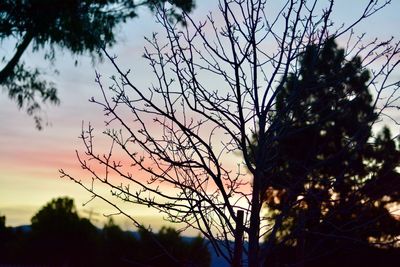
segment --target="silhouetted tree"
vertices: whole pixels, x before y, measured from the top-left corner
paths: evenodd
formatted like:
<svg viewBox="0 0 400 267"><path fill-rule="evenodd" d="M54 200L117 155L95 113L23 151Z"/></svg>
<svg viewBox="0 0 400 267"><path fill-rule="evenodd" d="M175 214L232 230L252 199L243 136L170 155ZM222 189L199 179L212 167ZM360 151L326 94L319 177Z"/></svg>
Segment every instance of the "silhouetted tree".
<svg viewBox="0 0 400 267"><path fill-rule="evenodd" d="M132 233L125 232L117 225L113 222L112 217L103 228L101 234L101 251L100 255L101 260L99 262L101 266L135 266L134 262L136 262L138 258L143 252L141 247L140 242Z"/></svg>
<svg viewBox="0 0 400 267"><path fill-rule="evenodd" d="M301 59L307 49L315 47L313 58L317 59L329 50L322 49L328 41L347 37L347 47L342 57L351 62L353 55L359 55L361 60L349 63L346 70L325 70L326 74L336 71L344 73L350 80L347 84L358 83L358 87L345 92L353 101L344 106L346 112L352 112L371 117L370 125L397 108L399 84L393 75L398 65L399 43L392 43L392 39L382 42L377 40L367 43L361 38L354 37L352 27L383 8L388 2L368 1L360 16L354 15L354 22L346 26L331 20L335 1L284 1L271 8L266 0L254 1L238 1L219 0L219 14L210 14L205 21L198 23L184 12L183 19L189 27L184 28L168 19L168 9L162 6L158 11L157 21L165 28L164 35L154 34L144 55L156 77L149 88L139 87L131 77L131 73L120 68L114 57L108 56L120 77L113 77L111 86L105 86L99 73L96 78L104 98L91 100L103 109L107 117L105 135L112 140L110 149L103 153L95 148L93 127L81 130L85 153L77 153L82 168L88 171L89 180L60 170L62 177L68 177L86 189L93 197L102 199L130 218L139 227L139 222L124 209L112 197L137 205L149 206L164 214L168 220L185 224L202 232L210 241L217 253L231 263L235 256L231 241L238 235L236 229L243 230L249 246L242 251L247 255L242 262L252 267L259 266L270 260L268 254L276 245L282 224L290 219L296 198L289 196L288 205L280 206L280 216L264 216L263 206L270 193L269 187L276 184L277 177L269 170L275 170L280 152L277 145L290 135L291 146L304 146L295 142L296 121L282 120L285 125L279 125L275 115L280 105L278 96L287 88L281 81L300 80L306 65L302 65ZM349 148L357 134L362 141L369 137L369 128L348 130ZM301 182L287 181L290 187L298 185L298 193L304 185L303 180L310 175L299 166L301 172L295 176ZM111 197L96 188L99 183L111 188ZM365 102L370 96L364 89L370 86L376 90L376 97ZM376 69L369 78L363 70L358 74L359 66ZM370 114L358 109L368 108L368 103L373 103L374 112ZM244 211L244 226L237 214L238 209ZM343 83L339 75L338 80L328 81L332 86ZM337 146L342 150L336 158L342 153L347 155L347 146ZM259 241L266 235L268 240L262 248ZM311 143L307 146L312 150L320 149ZM300 92L293 92L292 97L302 97ZM356 120L355 127L363 123ZM344 119L343 123L354 123ZM328 63L329 67L339 67Z"/></svg>
<svg viewBox="0 0 400 267"><path fill-rule="evenodd" d="M0 86L4 88L10 98L16 101L19 108L26 108L28 115L34 115L37 127L41 128L41 118L37 115L40 108L40 102L49 102L56 105L59 101L56 92L55 85L42 79L39 68L34 69L27 67L20 59L31 43L34 52L45 48L49 49L44 58L48 60L53 60L55 56L55 48L59 47L77 55L87 53L94 56L101 47L110 46L115 43L115 33L116 27L127 20L136 16L137 8L145 5L153 9L162 2L169 2L173 5L188 12L193 6L193 0L158 0L144 1L106 0L59 1L43 0L3 0L0 4L0 42L12 40L16 42L14 54L9 59L3 58L1 63L5 63L0 70ZM179 14L173 9L170 13L171 17L179 18Z"/></svg>
<svg viewBox="0 0 400 267"><path fill-rule="evenodd" d="M4 230L5 228L6 230L6 223L5 225L6 219L6 217L4 216L0 216L0 231Z"/></svg>
<svg viewBox="0 0 400 267"><path fill-rule="evenodd" d="M29 234L25 226L13 228L14 227L7 227L5 224L6 220L6 216L0 216L0 265L5 265L25 262L27 253L26 252L30 249L27 241L29 237Z"/></svg>
<svg viewBox="0 0 400 267"><path fill-rule="evenodd" d="M117 265L118 266L204 266L210 266L210 253L206 244L204 238L199 237L186 240L175 229L168 227L162 227L160 231L156 234L149 231L144 228L140 228L137 236L130 232L125 232L117 225L111 219L104 227L102 231L102 259L99 263L103 266Z"/></svg>
<svg viewBox="0 0 400 267"><path fill-rule="evenodd" d="M334 253L338 249L344 250L376 243L382 246L393 246L398 242L397 237L400 233L400 220L390 214L389 207L399 204L400 176L396 169L400 162L400 152L397 141L392 138L388 128L384 128L375 138L372 133L372 126L378 117L368 86L370 75L368 71L362 68L361 60L358 56L346 61L344 49L338 49L333 39L328 39L322 47L311 45L306 49L301 59L298 74L290 74L282 84L282 88L277 97L276 110L272 116L276 119L272 125L274 130L268 133L267 139L276 138L275 145L271 148L274 152L274 167L266 161L265 177L272 177L266 181L267 190L266 199L267 207L273 212L275 220L281 217L279 229L279 240L268 239L268 242L279 242L283 245L296 245L299 253L297 257L298 262L305 262L325 254Z"/></svg>
<svg viewBox="0 0 400 267"><path fill-rule="evenodd" d="M156 266L210 266L211 261L210 254L204 239L200 237L198 237L190 241L186 241L181 237L179 232L170 227L162 227L160 231L153 237L152 234L142 228L139 230L140 238L140 248L138 249L142 252L137 254L138 261L145 265Z"/></svg>
<svg viewBox="0 0 400 267"><path fill-rule="evenodd" d="M7 258L7 254L9 253L9 247L10 237L10 233L7 228L5 222L6 224L6 217L4 216L0 216L0 258ZM3 262L4 264L4 259Z"/></svg>
<svg viewBox="0 0 400 267"><path fill-rule="evenodd" d="M28 259L34 263L55 265L86 266L91 265L96 256L98 249L98 230L91 224L89 220L79 217L76 210L73 199L65 197L55 199L49 202L35 214L32 218L30 242L30 249Z"/></svg>

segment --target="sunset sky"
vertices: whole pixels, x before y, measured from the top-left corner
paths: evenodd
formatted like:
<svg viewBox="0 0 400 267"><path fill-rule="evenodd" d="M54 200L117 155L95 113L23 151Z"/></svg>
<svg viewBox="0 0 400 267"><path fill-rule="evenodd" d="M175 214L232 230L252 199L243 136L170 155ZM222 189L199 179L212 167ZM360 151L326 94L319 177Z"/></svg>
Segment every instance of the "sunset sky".
<svg viewBox="0 0 400 267"><path fill-rule="evenodd" d="M88 102L89 97L99 96L100 92L94 81L95 75L95 70L101 73L105 79L115 73L107 61L92 64L90 57L86 56L78 57L78 65L74 65L75 58L66 51L57 51L57 58L52 68L44 59L42 53L33 53L30 49L23 56L23 60L32 65L48 71L49 79L56 83L61 101L60 106L46 106L45 119L51 124L42 131L36 130L32 119L23 112L18 110L15 103L8 99L6 93L1 92L0 99L0 137L0 215L6 215L8 225L14 225L29 224L32 216L40 207L53 198L61 196L69 196L75 199L77 205L83 215L88 216L83 210L100 214L113 212L112 208L99 201L95 201L84 207L80 206L91 197L77 185L68 180L59 178L58 170L62 169L78 173L80 167L75 155L75 149L83 150L83 146L78 138L81 129L82 121L91 122L98 132L104 130L102 112L100 108ZM139 17L122 26L118 33L118 44L109 50L113 54L117 54L120 65L126 68L131 68L137 83L146 86L151 74L145 60L141 57L145 43L144 36L149 36L152 32L160 30L160 26L155 24L153 16L147 11L143 10ZM393 36L399 41L400 37L399 29L400 25L400 1L395 0L391 5L363 23L361 27L356 29L358 33L366 32L371 40L373 37L386 38ZM353 15L361 12L357 4L364 1L351 1L351 6L346 5L349 1L341 0L335 8L335 18L337 23L351 19ZM164 223L159 215L147 209L134 209L133 214L156 227ZM211 0L198 0L194 14L195 18L204 18L207 11L216 10L215 1ZM0 44L0 56L10 54L12 46L7 44ZM129 229L129 222L121 219L123 226ZM95 219L104 221L103 216L99 215ZM53 74L54 67L60 74Z"/></svg>

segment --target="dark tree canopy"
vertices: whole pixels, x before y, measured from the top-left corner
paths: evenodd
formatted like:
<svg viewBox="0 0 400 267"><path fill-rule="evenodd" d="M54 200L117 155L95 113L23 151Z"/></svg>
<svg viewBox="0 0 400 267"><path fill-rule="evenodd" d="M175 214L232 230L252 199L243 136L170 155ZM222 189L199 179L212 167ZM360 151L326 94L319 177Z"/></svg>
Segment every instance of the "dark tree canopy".
<svg viewBox="0 0 400 267"><path fill-rule="evenodd" d="M79 266L86 266L90 265L98 247L98 230L88 219L80 218L76 210L73 199L66 197L54 199L41 208L31 219L31 233L28 245L30 249L26 256L28 260L45 264L63 263L68 265Z"/></svg>
<svg viewBox="0 0 400 267"><path fill-rule="evenodd" d="M93 55L98 54L99 48L112 45L116 42L115 35L116 27L127 20L137 16L137 7L145 5L152 9L163 2L169 2L174 6L188 12L193 6L194 0L174 0L170 1L162 0L137 1L115 0L84 0L80 1L70 0L62 1L40 0L5 0L0 2L0 41L12 39L17 43L10 59L2 58L3 64L0 70L0 86L5 88L10 98L16 101L19 108L26 108L28 114L34 116L37 127L41 128L41 118L37 115L40 110L40 103L49 102L55 104L59 102L54 84L41 79L39 68L33 69L26 66L20 59L31 43L34 51L49 48L44 59L52 60L55 56L54 52L56 47L68 50L73 54L79 55L86 53ZM170 16L179 19L179 14L172 8Z"/></svg>
<svg viewBox="0 0 400 267"><path fill-rule="evenodd" d="M73 199L67 197L54 199L48 203L43 207L33 216L31 220L32 224L32 229L35 231L42 232L49 231L53 228L58 229L64 228L62 224L69 225L72 223L78 222L80 219L76 210Z"/></svg>
<svg viewBox="0 0 400 267"><path fill-rule="evenodd" d="M162 227L160 231L155 236L151 237L149 232L142 230L139 231L141 244L140 244L143 248L141 255L138 255L138 259L141 259L141 262L154 266L196 266L201 267L210 266L211 260L210 254L205 240L199 236L195 238L190 242L186 241L180 234L178 231L170 227Z"/></svg>
<svg viewBox="0 0 400 267"><path fill-rule="evenodd" d="M285 244L295 245L300 252L303 261L328 252L334 252L334 248L353 245L360 246L379 241L380 245L393 246L400 231L400 220L390 214L390 205L399 205L400 175L396 169L400 162L399 140L393 139L388 128L384 128L375 137L371 127L377 117L373 101L367 85L370 75L362 67L358 56L346 62L343 49L339 49L331 38L321 47L310 45L302 56L299 72L291 74L282 84L282 89L277 98L276 111L270 115L274 117L273 131L266 133L269 139L275 138L274 167L264 171L267 179L265 199L275 218L286 217L281 223L279 239Z"/></svg>

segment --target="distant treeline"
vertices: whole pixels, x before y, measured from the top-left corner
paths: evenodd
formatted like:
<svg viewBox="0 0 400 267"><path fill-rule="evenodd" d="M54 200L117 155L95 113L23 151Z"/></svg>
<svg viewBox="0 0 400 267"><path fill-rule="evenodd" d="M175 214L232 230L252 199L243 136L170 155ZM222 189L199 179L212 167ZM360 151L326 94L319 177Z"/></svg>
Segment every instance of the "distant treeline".
<svg viewBox="0 0 400 267"><path fill-rule="evenodd" d="M59 198L53 200L44 206L37 214L32 217L30 227L5 227L6 216L0 217L0 264L38 266L210 266L210 255L205 240L200 237L194 238L190 241L184 240L176 230L164 227L156 234L152 234L144 230L139 230L137 234L124 231L110 219L102 229L98 229L87 219L79 217L72 199L68 198Z"/></svg>
<svg viewBox="0 0 400 267"><path fill-rule="evenodd" d="M72 199L65 197L52 200L42 208L32 217L30 226L18 227L5 227L6 217L0 215L0 265L19 266L153 266L211 266L211 255L206 240L200 237L192 238L182 238L179 232L172 228L163 227L159 232L154 234L143 230L136 232L124 231L110 219L102 229L95 227L88 219L79 217ZM269 253L267 267L275 267L293 266L300 267L359 267L398 266L400 259L400 249L395 246L386 249L376 247L371 244L364 244L350 240L320 238L313 240L313 245L307 247L312 249L304 250L305 246L300 244L278 246Z"/></svg>

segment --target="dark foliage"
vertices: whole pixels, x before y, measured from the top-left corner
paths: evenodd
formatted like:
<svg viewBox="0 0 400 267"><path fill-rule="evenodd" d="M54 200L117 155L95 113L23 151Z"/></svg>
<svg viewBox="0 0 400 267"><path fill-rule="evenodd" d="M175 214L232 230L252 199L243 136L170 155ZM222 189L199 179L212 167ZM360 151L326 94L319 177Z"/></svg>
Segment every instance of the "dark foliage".
<svg viewBox="0 0 400 267"><path fill-rule="evenodd" d="M306 50L302 58L299 73L292 73L282 84L282 89L277 98L277 103L272 130L267 133L268 138L276 140L274 148L274 167L265 171L267 189L265 199L273 216L280 225L277 243L288 253L295 248L291 259L308 267L317 258L317 265L327 260L341 266L345 258L349 260L346 266L363 266L349 264L358 256L368 253L369 257L364 258L364 263L373 256L384 255L397 255L390 250L380 250L371 245L376 243L385 248L393 247L397 241L396 237L400 234L400 221L389 212L390 205L399 205L400 175L396 169L400 162L399 140L393 139L388 128L384 128L375 138L372 133L372 125L377 117L367 85L369 73L361 67L360 59L356 57L349 61L345 61L344 50L338 48L331 38L321 47L311 45Z"/></svg>
<svg viewBox="0 0 400 267"><path fill-rule="evenodd" d="M102 230L98 229L88 220L79 217L72 199L68 198L59 198L53 200L44 206L32 219L32 223L29 231L24 231L20 228L5 227L5 217L0 217L0 264L32 264L44 266L210 266L210 255L207 249L204 239L199 237L190 242L185 241L176 230L169 228L162 228L159 233L155 234L142 230L136 236L131 232L125 232L110 219Z"/></svg>
<svg viewBox="0 0 400 267"><path fill-rule="evenodd" d="M178 231L172 228L163 227L156 236L156 240L150 236L150 233L142 230L139 232L142 246L152 248L151 250L147 249L142 251L142 253L140 257L141 261L153 266L210 266L211 260L208 250L203 238L199 237L195 238L191 243L184 242Z"/></svg>
<svg viewBox="0 0 400 267"><path fill-rule="evenodd" d="M41 79L39 69L26 68L21 60L22 55L32 42L34 52L47 47L49 50L44 58L51 61L55 56L55 47L59 47L77 55L87 53L93 55L99 55L99 48L113 45L116 41L115 36L116 27L127 20L136 16L138 6L146 5L152 9L156 6L165 2L169 2L174 6L188 12L193 6L193 0L177 0L169 1L163 0L141 1L109 0L84 0L80 1L70 0L61 1L43 0L5 0L0 2L0 41L11 39L16 41L14 55L9 59L2 58L4 65L0 71L0 84L8 93L9 97L17 102L19 108L26 108L29 115L33 115L39 129L42 125L39 114L41 102L49 102L56 105L59 101L54 85ZM170 13L171 18L180 18L174 7Z"/></svg>
<svg viewBox="0 0 400 267"><path fill-rule="evenodd" d="M276 248L271 256L270 263L265 266L272 267L297 267L301 266L308 267L357 267L377 267L381 266L392 267L397 267L400 259L400 249L396 248L385 249L368 246L355 245L351 246L347 245L346 247L342 247L338 246L333 248L329 248L329 251L319 251L319 255L303 260L299 259L299 254L297 249L292 246L280 246ZM326 246L324 249L328 249Z"/></svg>
<svg viewBox="0 0 400 267"><path fill-rule="evenodd" d="M58 198L45 205L36 215L32 217L31 231L27 245L29 248L26 254L28 262L33 262L43 264L51 265L56 263L71 266L87 266L91 264L92 259L96 257L96 251L99 245L98 229L92 225L89 220L80 218L77 213L73 200L68 198Z"/></svg>

